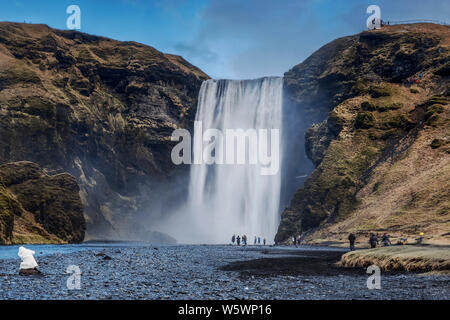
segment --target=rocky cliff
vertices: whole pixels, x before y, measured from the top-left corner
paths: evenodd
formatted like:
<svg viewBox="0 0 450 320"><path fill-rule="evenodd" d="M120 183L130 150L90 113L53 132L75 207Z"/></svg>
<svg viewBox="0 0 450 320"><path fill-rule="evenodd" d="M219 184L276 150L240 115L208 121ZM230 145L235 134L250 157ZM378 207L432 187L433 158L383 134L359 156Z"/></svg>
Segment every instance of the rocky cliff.
<svg viewBox="0 0 450 320"><path fill-rule="evenodd" d="M17 162L0 165L0 244L19 243L75 243L83 241L85 233L85 220L83 214L83 208L79 194L80 189L74 177L66 173L50 176L36 164L31 162Z"/></svg>
<svg viewBox="0 0 450 320"><path fill-rule="evenodd" d="M294 235L302 234L306 242L315 243L345 240L350 231L364 236L369 232L387 232L395 236L412 236L424 231L427 238L448 242L450 227L450 120L449 104L450 48L450 27L429 24L390 26L337 40L323 47L302 63L285 74L286 101L301 110L306 121L310 126L305 135L306 153L316 167L301 188L295 194L288 208L284 210L275 242L284 242Z"/></svg>
<svg viewBox="0 0 450 320"><path fill-rule="evenodd" d="M46 169L49 174L69 173L75 177L80 186L87 228L87 238L136 238L148 236L152 226L141 221L152 221L145 218L152 215L152 206L162 198L179 197L184 193L170 186L180 174L175 175L176 169L170 159L172 143L170 137L174 128L190 127L195 111L197 95L202 81L209 77L179 56L164 54L151 47L132 42L122 42L72 31L61 31L52 29L47 26L12 23L0 23L0 164L17 161L31 161ZM79 234L73 236L79 239Z"/></svg>

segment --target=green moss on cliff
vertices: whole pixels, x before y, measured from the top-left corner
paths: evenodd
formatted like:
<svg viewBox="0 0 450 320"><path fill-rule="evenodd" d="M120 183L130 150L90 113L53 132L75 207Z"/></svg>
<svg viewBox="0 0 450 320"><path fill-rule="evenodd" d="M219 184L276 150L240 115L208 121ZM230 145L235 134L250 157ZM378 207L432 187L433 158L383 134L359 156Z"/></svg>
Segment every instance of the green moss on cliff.
<svg viewBox="0 0 450 320"><path fill-rule="evenodd" d="M369 92L372 98L377 98L390 96L391 94L391 90L390 86L386 85L374 85L370 87Z"/></svg>
<svg viewBox="0 0 450 320"><path fill-rule="evenodd" d="M366 129L370 128L374 126L376 122L375 118L372 113L364 111L358 113L356 118L355 121L355 127L361 129Z"/></svg>
<svg viewBox="0 0 450 320"><path fill-rule="evenodd" d="M327 125L329 129L333 134L337 136L339 134L343 127L344 123L344 121L334 109L329 115L327 121Z"/></svg>
<svg viewBox="0 0 450 320"><path fill-rule="evenodd" d="M436 126L438 123L439 119L439 115L444 112L444 100L439 100L433 99L429 101L430 105L431 103L435 103L428 107L426 112L425 114L425 118L426 124L432 126ZM436 104L437 101L441 101L437 103Z"/></svg>
<svg viewBox="0 0 450 320"><path fill-rule="evenodd" d="M397 110L402 108L403 106L403 104L398 102L396 103L392 103L380 104L376 106L376 109L380 112L384 112L392 110Z"/></svg>
<svg viewBox="0 0 450 320"><path fill-rule="evenodd" d="M438 95L437 95L430 98L427 103L429 105L437 104L441 105L445 105L449 103L448 99L446 97Z"/></svg>
<svg viewBox="0 0 450 320"><path fill-rule="evenodd" d="M377 107L374 103L373 101L364 101L361 105L361 109L364 111L375 111Z"/></svg>
<svg viewBox="0 0 450 320"><path fill-rule="evenodd" d="M402 113L389 113L388 116L383 119L384 121L381 126L386 129L395 128L405 129L409 126L413 124L409 118L408 117L408 116Z"/></svg>

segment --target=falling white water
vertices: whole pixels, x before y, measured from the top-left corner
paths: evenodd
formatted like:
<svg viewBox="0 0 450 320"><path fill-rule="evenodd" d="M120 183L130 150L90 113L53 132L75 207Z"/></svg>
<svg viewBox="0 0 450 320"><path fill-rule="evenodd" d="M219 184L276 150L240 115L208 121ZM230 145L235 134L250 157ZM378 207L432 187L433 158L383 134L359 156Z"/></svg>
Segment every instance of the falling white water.
<svg viewBox="0 0 450 320"><path fill-rule="evenodd" d="M260 174L261 164L249 164L247 160L245 165L229 164L193 164L191 167L188 203L186 213L194 227L189 226L192 242L215 243L225 243L229 242L233 234L240 235L246 234L249 244L253 242L255 236L267 239L268 244L273 241L279 221L279 207L281 178L279 169L278 174L265 176ZM227 129L268 129L270 138L270 129L277 129L282 131L282 78L271 77L254 80L209 80L204 82L199 93L199 100L196 121L201 121L203 126L203 132L194 131L194 142L208 129L219 129L224 135ZM202 155L203 149L202 145L194 143L193 154L195 159ZM282 162L280 145L279 161Z"/></svg>

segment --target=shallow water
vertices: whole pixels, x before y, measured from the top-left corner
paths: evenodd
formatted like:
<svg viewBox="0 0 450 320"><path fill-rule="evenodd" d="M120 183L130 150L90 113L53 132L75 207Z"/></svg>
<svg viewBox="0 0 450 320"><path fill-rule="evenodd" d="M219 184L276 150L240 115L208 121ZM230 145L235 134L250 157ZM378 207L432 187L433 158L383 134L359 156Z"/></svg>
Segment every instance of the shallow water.
<svg viewBox="0 0 450 320"><path fill-rule="evenodd" d="M105 248L135 247L144 247L149 245L141 242L120 242L100 243L92 242L90 243L77 244L59 245L22 245L25 247L36 252L35 257L50 255L55 254L68 254L86 250L97 250ZM11 245L9 246L0 246L0 260L7 259L18 259L18 250L21 245Z"/></svg>
<svg viewBox="0 0 450 320"><path fill-rule="evenodd" d="M450 299L450 276L419 276L415 274L400 273L394 274L384 273L381 279L382 290L368 290L366 284L368 276L363 270L344 270L332 268L328 272L309 270L305 273L273 273L270 264L257 270L239 270L225 271L221 269L234 263L259 261L278 260L307 257L305 261L313 262L324 254L339 254L340 249L306 248L297 249L261 248L221 246L157 246L128 243L124 244L90 244L59 246L25 246L39 252L36 256L40 269L44 275L40 277L22 277L18 275L19 258L15 256L18 246L8 247L0 247L0 257L14 257L0 259L0 299ZM69 265L77 265L81 271L81 290L69 290L66 285L70 275L65 272ZM107 254L112 260L104 260Z"/></svg>

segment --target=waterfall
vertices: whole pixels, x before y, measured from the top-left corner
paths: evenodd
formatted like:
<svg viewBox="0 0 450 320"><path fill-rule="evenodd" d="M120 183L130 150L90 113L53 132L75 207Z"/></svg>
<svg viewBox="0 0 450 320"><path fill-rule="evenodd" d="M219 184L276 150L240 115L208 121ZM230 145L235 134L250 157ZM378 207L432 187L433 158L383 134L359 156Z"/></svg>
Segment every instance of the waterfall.
<svg viewBox="0 0 450 320"><path fill-rule="evenodd" d="M279 221L279 210L281 179L281 167L275 175L261 175L261 164L250 164L247 160L244 164L195 164L191 166L187 212L194 227L191 231L195 234L196 241L207 243L225 243L229 242L233 234L240 235L246 234L249 243L253 243L254 236L266 238L268 243L273 242ZM203 83L199 95L199 100L196 121L202 123L202 129L197 127L194 131L193 158L199 160L202 156L203 149L201 143L194 143L200 141L206 129L217 129L224 133L228 129L269 129L279 129L281 138L282 124L282 92L283 80L277 76L253 80L208 80ZM246 156L248 161L251 151L247 149ZM215 150L216 155L221 151ZM282 153L280 148L280 159Z"/></svg>

